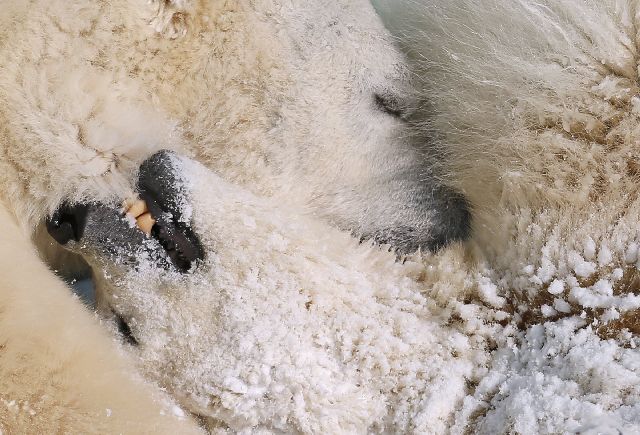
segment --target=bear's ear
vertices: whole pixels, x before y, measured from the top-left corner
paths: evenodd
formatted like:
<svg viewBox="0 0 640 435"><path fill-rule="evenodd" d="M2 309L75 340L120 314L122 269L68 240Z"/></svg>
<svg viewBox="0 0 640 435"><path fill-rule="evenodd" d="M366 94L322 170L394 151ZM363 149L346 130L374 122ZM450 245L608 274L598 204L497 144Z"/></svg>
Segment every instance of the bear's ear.
<svg viewBox="0 0 640 435"><path fill-rule="evenodd" d="M196 7L197 0L151 0L150 4L155 9L150 24L156 32L167 38L174 39L181 37L187 34L190 25L189 25L194 16Z"/></svg>

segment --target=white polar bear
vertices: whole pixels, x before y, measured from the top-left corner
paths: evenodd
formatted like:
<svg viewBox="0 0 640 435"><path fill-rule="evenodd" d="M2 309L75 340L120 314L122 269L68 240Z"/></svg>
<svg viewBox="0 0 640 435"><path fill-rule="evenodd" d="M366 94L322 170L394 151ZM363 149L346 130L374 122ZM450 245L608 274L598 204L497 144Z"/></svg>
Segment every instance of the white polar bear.
<svg viewBox="0 0 640 435"><path fill-rule="evenodd" d="M94 2L57 0L3 3L0 15L0 117L2 124L0 147L0 189L3 223L9 234L2 248L5 274L18 269L27 287L58 294L62 284L33 257L26 237L62 204L93 202L113 204L134 195L134 179L140 163L158 149L174 149L195 157L226 180L306 215L315 215L360 237L390 243L403 252L434 249L468 236L470 215L463 196L437 179L441 169L424 146L416 147L404 125L410 106L410 79L404 60L368 2L289 2L116 0ZM56 343L59 334L86 347L83 331L97 327L80 314L68 325L33 324L31 328L6 328L7 342L2 344L0 367L7 386L1 393L0 420L3 431L40 432L54 429L45 422L56 421L68 432L87 432L92 420L97 431L120 432L146 426L151 431L197 430L191 421L175 419L158 392L159 401L119 370L128 360L112 350L113 370L96 363L93 373L86 364L65 363L72 358L65 347L49 347L51 368L30 336L42 337L43 342ZM60 316L66 309L38 304L37 298L6 280L2 287L2 319L8 323L31 305L46 318ZM98 386L70 383L70 377L83 379L94 376L98 384L116 387L102 391L105 401L85 399L97 394ZM39 242L49 254L49 264L68 269L68 258L52 249L52 241ZM150 412L135 416L121 411L142 395ZM30 376L18 376L11 361L33 359ZM15 250L29 257L24 268L15 268L11 254ZM114 346L96 331L96 347L108 352ZM69 404L66 393L83 396L82 406ZM68 296L60 301L77 312ZM62 222L75 238L72 222Z"/></svg>
<svg viewBox="0 0 640 435"><path fill-rule="evenodd" d="M399 33L420 76L425 112L421 120L426 130L439 132L438 143L447 150L449 162L474 211L473 245L491 273L478 283L479 292L497 290L509 302L503 309L513 313L513 323L499 341L492 369L461 407L456 429L471 424L480 433L543 433L566 432L595 433L636 433L640 425L637 336L640 303L638 249L640 206L638 199L638 32L638 2L616 1L538 1L458 0L399 4L384 0L375 2L390 28Z"/></svg>
<svg viewBox="0 0 640 435"><path fill-rule="evenodd" d="M9 205L34 225L65 201L122 199L132 194L131 181L139 163L158 149L181 149L197 158L225 178L262 195L280 196L296 208L303 208L363 237L392 241L406 251L434 248L466 236L470 219L463 197L435 181L437 162L426 162L425 149L419 149L408 139L402 118L410 89L403 59L367 1L350 4L288 4L229 2L142 2L124 0L87 5L81 1L43 4L36 12L25 6L12 6L4 18L15 24L11 31L18 36L4 38L2 57L4 77L1 85L8 109L3 115L9 127L3 171ZM175 39L160 38L148 24L167 21L166 13L185 25L185 36Z"/></svg>
<svg viewBox="0 0 640 435"><path fill-rule="evenodd" d="M170 1L146 3L121 0L91 4L58 1L8 5L0 16L2 121L2 199L6 208L34 226L65 202L102 202L102 213L60 215L58 238L77 241L79 248L95 266L101 286L101 308L112 310L144 373L210 429L365 432L391 430L479 433L635 432L640 421L640 369L637 342L638 279L637 125L636 4L620 1L430 1L404 4L376 2L412 60L409 70L367 2L350 3ZM178 274L165 260L175 252L194 247L187 230L175 224L187 242L169 238L147 239L136 228L120 227L114 203L133 194L137 166L156 150L173 148L205 164L208 170L182 159L192 207L172 208L164 223L181 214L199 237L204 254L190 274ZM111 422L99 402L85 401L86 412L40 402L34 412L31 379L13 376L0 421L11 430L37 430L58 412L66 412L69 430L85 430L87 412L106 428ZM394 254L358 244L326 223L406 252L438 248L469 236L469 203L474 208L474 232L469 242L398 264ZM58 404L65 403L55 386L78 366L59 364L61 377L43 380ZM14 332L0 354L13 355L28 330ZM98 369L100 377L128 390L138 385ZM31 256L28 274L54 281ZM105 229L120 228L124 237L100 238ZM28 242L11 240L9 246L28 251ZM121 414L114 428L126 426L131 418ZM141 417L138 425L164 425ZM49 373L38 356L34 368ZM20 300L35 303L31 295L19 293ZM87 384L89 398L99 388Z"/></svg>
<svg viewBox="0 0 640 435"><path fill-rule="evenodd" d="M390 26L401 34L418 71L422 71L420 110L408 114L405 120L432 134L431 145L444 155L452 176L474 207L475 233L463 252L454 248L424 259L426 283L411 283L413 266L403 270L382 252L363 258L359 248L322 249L341 237L309 223L290 209L284 211L219 183L194 182L195 186L216 184L215 201L194 187L194 227L201 227L208 260L191 275L195 281L150 276L136 268L110 273L110 304L122 314L127 329L139 343L143 370L168 388L180 402L212 427L297 431L476 431L481 433L636 432L640 421L640 371L636 319L640 303L637 286L638 243L637 166L635 152L636 97L634 9L624 2L564 2L430 2L401 9L394 3L386 14ZM437 306L440 310L417 313L405 305L404 294L423 299L417 306ZM332 299L304 305L325 291ZM215 177L191 168L196 179ZM254 224L263 234L246 237ZM345 250L354 257L344 269ZM112 260L99 266L115 271ZM371 405L382 400L387 406L383 410ZM344 308L337 317L332 303ZM222 371L212 371L210 357ZM419 341L405 331L418 331ZM375 327L362 319L375 319Z"/></svg>

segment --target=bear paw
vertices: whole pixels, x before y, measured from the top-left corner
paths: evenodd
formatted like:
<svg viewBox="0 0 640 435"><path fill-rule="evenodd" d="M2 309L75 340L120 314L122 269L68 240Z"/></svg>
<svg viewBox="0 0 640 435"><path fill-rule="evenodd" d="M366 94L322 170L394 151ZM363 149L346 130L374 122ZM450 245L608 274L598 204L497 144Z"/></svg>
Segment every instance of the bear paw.
<svg viewBox="0 0 640 435"><path fill-rule="evenodd" d="M140 258L150 259L165 268L173 267L181 272L188 272L196 262L204 258L204 251L197 236L191 227L189 205L185 188L173 163L173 153L161 151L149 158L141 165L137 185L141 198L125 202L124 209L102 204L63 204L46 222L47 231L57 242L71 250L80 253L91 264L116 264L134 266L138 264Z"/></svg>

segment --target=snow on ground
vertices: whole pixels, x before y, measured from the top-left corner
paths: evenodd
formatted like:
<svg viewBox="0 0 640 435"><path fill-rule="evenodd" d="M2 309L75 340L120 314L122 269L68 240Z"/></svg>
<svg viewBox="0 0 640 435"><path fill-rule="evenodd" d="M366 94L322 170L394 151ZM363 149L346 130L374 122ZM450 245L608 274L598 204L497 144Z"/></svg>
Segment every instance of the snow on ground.
<svg viewBox="0 0 640 435"><path fill-rule="evenodd" d="M493 352L490 369L475 389L474 393L465 398L463 407L458 413L454 433L463 433L462 427L474 428L474 433L489 434L513 433L528 434L551 433L631 434L640 432L640 356L637 348L625 348L614 341L601 339L587 322L578 316L532 326L523 332L507 327L499 339L499 348Z"/></svg>

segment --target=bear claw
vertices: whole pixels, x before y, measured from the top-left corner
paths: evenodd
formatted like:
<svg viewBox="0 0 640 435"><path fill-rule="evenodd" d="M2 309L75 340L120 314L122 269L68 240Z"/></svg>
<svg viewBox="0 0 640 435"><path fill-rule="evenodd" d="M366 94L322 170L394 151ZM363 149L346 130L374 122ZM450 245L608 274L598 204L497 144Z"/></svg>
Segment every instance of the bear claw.
<svg viewBox="0 0 640 435"><path fill-rule="evenodd" d="M88 210L88 206L83 204L70 205L65 203L55 211L52 216L46 220L46 227L48 232L56 241L62 245L66 244L72 240L79 241L82 237L87 220Z"/></svg>
<svg viewBox="0 0 640 435"><path fill-rule="evenodd" d="M139 199L129 200L124 202L124 213L135 219L137 227L143 231L147 236L151 235L151 231L156 221L149 211L146 201Z"/></svg>

